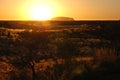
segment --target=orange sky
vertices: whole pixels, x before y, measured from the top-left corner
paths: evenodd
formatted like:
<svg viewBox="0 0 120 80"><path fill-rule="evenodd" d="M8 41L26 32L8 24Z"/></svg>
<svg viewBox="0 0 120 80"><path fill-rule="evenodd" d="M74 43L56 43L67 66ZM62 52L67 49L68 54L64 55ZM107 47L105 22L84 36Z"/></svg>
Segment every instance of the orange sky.
<svg viewBox="0 0 120 80"><path fill-rule="evenodd" d="M71 17L77 20L97 20L108 19L106 20L113 19L118 19L116 20L120 19L120 0L0 0L0 20L32 20L32 17L29 16L31 16L32 10L31 11L32 6L37 5L44 5L50 8L52 10L50 10L52 14L51 15L50 17L49 15L49 19L53 17L63 16L67 17ZM47 16L49 14L48 12ZM43 12L42 10L41 12ZM35 13L34 15L36 15Z"/></svg>

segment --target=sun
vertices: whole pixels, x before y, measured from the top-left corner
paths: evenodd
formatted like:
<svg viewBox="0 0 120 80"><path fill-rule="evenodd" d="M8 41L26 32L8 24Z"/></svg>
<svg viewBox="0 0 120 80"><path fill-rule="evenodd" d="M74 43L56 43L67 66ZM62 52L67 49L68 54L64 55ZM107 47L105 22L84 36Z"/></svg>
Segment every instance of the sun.
<svg viewBox="0 0 120 80"><path fill-rule="evenodd" d="M51 7L45 6L41 5L43 6L37 5L33 6L32 6L29 12L30 14L31 19L36 20L49 20L52 16L52 9L49 8Z"/></svg>
<svg viewBox="0 0 120 80"><path fill-rule="evenodd" d="M62 16L64 13L64 9L61 5L60 6L56 0L54 1L49 0L51 1L48 0L46 3L46 0L31 0L28 2L24 3L20 9L20 13L19 13L22 20L50 20L54 17L58 16Z"/></svg>

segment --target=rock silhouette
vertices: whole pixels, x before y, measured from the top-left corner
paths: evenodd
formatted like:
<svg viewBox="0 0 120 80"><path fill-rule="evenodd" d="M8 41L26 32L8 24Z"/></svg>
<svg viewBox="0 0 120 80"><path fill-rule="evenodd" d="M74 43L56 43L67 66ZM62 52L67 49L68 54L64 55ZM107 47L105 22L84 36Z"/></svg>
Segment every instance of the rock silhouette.
<svg viewBox="0 0 120 80"><path fill-rule="evenodd" d="M54 21L74 21L74 19L73 18L65 17L56 17L51 19Z"/></svg>

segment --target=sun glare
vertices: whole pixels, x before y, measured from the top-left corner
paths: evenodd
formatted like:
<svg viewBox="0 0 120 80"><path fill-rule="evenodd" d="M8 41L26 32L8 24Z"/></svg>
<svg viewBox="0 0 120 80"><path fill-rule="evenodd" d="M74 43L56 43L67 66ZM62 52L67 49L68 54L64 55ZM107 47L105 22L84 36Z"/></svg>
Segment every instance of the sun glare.
<svg viewBox="0 0 120 80"><path fill-rule="evenodd" d="M31 7L31 8L29 12L30 12L30 17L34 20L49 20L50 19L52 15L52 11L49 7L45 6L35 6Z"/></svg>
<svg viewBox="0 0 120 80"><path fill-rule="evenodd" d="M54 2L50 0L46 1L48 2L39 0L34 1L36 0L32 0L30 1L29 2L24 4L21 8L21 13L20 14L22 19L25 20L52 20L50 19L57 16L61 16L62 15L64 11L61 5L60 6L56 0Z"/></svg>

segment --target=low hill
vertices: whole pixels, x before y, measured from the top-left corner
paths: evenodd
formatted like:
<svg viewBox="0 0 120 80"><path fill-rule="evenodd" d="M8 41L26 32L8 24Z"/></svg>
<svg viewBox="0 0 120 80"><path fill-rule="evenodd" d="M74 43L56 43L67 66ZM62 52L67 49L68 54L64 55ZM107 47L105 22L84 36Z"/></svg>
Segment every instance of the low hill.
<svg viewBox="0 0 120 80"><path fill-rule="evenodd" d="M73 18L65 17L56 17L51 19L54 21L74 21L74 19Z"/></svg>

